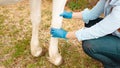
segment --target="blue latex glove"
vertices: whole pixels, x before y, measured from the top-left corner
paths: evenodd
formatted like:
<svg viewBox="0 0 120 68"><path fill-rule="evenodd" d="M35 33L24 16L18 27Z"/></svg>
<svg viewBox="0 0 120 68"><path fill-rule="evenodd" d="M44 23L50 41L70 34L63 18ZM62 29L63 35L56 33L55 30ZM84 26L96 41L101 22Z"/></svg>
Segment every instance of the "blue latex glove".
<svg viewBox="0 0 120 68"><path fill-rule="evenodd" d="M67 31L65 31L65 30L61 28L62 29L53 28L52 27L50 32L52 36L53 37L66 39Z"/></svg>
<svg viewBox="0 0 120 68"><path fill-rule="evenodd" d="M72 17L73 12L72 14L72 12L68 12L65 11L59 15L62 16L64 18L71 19Z"/></svg>

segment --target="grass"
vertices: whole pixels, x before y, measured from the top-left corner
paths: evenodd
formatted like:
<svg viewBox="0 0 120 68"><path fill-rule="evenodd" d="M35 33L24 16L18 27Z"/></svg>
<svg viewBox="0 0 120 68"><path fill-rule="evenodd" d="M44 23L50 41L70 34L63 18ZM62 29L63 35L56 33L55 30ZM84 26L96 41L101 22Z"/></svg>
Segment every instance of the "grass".
<svg viewBox="0 0 120 68"><path fill-rule="evenodd" d="M29 14L30 14L29 4L28 0L23 2L22 2L15 5L5 6L1 6L0 9L0 68L100 68L100 67L102 68L102 65L98 62L92 59L86 55L83 51L81 47L81 42L79 42L76 40L68 40L68 41L60 39L59 42L59 50L61 54L64 59L64 63L60 66L54 66L53 64L49 63L47 59L48 55L48 52L46 52L45 56L42 56L37 58L33 57L30 53L30 43L32 26L30 20ZM52 6L51 2L47 2L46 0L43 0L42 15L42 19L40 27L39 32L40 45L44 47L46 49L48 49L50 37L49 31L51 22L51 13ZM63 24L63 28L70 31L81 28L83 25L82 21L77 19L76 20L72 19L73 20L68 20L64 19ZM48 4L50 5L47 5Z"/></svg>
<svg viewBox="0 0 120 68"><path fill-rule="evenodd" d="M84 9L84 8L88 6L88 0L70 0L67 5L70 9L75 11L76 10Z"/></svg>

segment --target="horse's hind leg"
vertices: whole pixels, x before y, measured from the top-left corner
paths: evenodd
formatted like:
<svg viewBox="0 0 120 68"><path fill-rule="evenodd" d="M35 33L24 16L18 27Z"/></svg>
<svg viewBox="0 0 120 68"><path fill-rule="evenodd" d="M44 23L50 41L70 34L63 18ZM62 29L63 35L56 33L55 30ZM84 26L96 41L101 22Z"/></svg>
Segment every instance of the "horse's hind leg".
<svg viewBox="0 0 120 68"><path fill-rule="evenodd" d="M42 48L40 46L38 36L39 26L41 19L41 0L30 0L31 14L32 30L32 32L31 45L30 43L31 47L31 54L36 57L40 56L42 52Z"/></svg>
<svg viewBox="0 0 120 68"><path fill-rule="evenodd" d="M64 7L66 2L66 0L53 0L53 5L52 18L52 26L51 27L57 28L61 28L62 24L62 17L59 16L61 12L62 13L64 11ZM55 38L52 37L50 42L49 51L49 58L50 62L58 66L59 65L62 63L62 58L60 54L59 55L58 46L58 40L59 39Z"/></svg>

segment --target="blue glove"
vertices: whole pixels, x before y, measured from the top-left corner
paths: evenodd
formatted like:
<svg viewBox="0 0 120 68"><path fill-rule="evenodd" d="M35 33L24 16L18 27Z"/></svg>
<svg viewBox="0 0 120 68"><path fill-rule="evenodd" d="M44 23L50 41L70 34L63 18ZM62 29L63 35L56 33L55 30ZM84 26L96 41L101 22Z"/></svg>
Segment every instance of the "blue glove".
<svg viewBox="0 0 120 68"><path fill-rule="evenodd" d="M50 32L52 36L53 37L66 39L67 31L65 31L65 30L61 28L62 29L53 28L52 27Z"/></svg>
<svg viewBox="0 0 120 68"><path fill-rule="evenodd" d="M65 11L59 15L62 16L64 18L71 19L72 17L73 12L72 14L72 12L68 12Z"/></svg>

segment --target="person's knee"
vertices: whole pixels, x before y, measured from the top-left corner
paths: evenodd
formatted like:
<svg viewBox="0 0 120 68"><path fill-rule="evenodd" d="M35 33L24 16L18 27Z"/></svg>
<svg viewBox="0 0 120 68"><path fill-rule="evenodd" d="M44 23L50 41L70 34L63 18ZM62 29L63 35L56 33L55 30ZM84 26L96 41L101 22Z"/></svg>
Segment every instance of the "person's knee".
<svg viewBox="0 0 120 68"><path fill-rule="evenodd" d="M93 46L90 40L86 40L88 41L83 41L82 44L83 49L91 49Z"/></svg>
<svg viewBox="0 0 120 68"><path fill-rule="evenodd" d="M96 53L98 48L96 42L93 40L86 40L88 41L83 41L82 43L82 47L85 53L89 54L93 54Z"/></svg>

